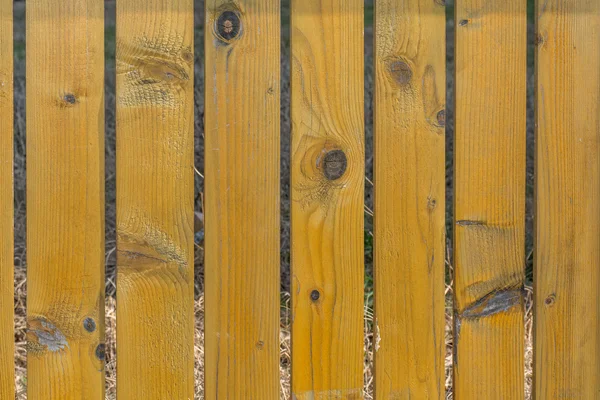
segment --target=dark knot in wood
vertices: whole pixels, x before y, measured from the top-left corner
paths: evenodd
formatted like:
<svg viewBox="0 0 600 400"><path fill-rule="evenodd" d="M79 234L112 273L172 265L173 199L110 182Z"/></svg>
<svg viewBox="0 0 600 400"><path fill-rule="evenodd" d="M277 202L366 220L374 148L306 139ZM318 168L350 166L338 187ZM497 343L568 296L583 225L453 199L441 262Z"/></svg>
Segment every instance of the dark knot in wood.
<svg viewBox="0 0 600 400"><path fill-rule="evenodd" d="M100 360L104 360L106 355L105 345L103 342L96 347L95 356Z"/></svg>
<svg viewBox="0 0 600 400"><path fill-rule="evenodd" d="M234 11L225 11L219 15L216 24L216 32L221 40L225 42L229 42L238 36L241 30L241 22L240 17L238 13Z"/></svg>
<svg viewBox="0 0 600 400"><path fill-rule="evenodd" d="M388 71L393 80L399 84L404 85L408 84L412 80L413 73L409 65L405 61L397 59L393 59L388 61L387 66Z"/></svg>
<svg viewBox="0 0 600 400"><path fill-rule="evenodd" d="M337 180L343 176L347 168L347 158L344 152L338 149L339 150L332 150L326 153L323 160L322 166L324 176L329 180Z"/></svg>
<svg viewBox="0 0 600 400"><path fill-rule="evenodd" d="M446 114L445 110L442 110L437 113L437 121L440 126L445 126L446 122Z"/></svg>
<svg viewBox="0 0 600 400"><path fill-rule="evenodd" d="M74 95L70 93L64 95L64 101L72 105L76 103L77 100L76 99L75 95Z"/></svg>

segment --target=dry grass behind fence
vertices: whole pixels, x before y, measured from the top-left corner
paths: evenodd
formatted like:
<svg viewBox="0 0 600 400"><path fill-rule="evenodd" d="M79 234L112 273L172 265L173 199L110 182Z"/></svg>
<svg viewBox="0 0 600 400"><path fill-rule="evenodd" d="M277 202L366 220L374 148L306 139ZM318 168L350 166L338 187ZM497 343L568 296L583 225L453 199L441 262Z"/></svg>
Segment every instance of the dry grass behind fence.
<svg viewBox="0 0 600 400"><path fill-rule="evenodd" d="M15 351L17 400L27 399L26 392L27 381L26 374L26 275L24 269L18 268L15 275L15 311L16 329L15 333L16 347ZM107 387L106 400L116 400L116 300L112 294L106 297L106 383ZM289 305L291 296L285 292L282 296L285 306L282 310L281 316L280 351L280 375L281 399L290 399L290 377L291 355ZM204 318L204 298L202 294L196 296L195 307L196 322L195 343L195 367L196 389L195 399L203 399L204 376L203 371L204 336L203 332ZM369 400L373 399L373 374L372 370L373 356L373 310L365 308L365 356L364 365L365 399ZM525 342L526 346L526 372L525 379L527 399L531 399L532 365L532 289L526 286L525 293L526 318L525 322L526 334ZM446 317L446 381L447 399L452 399L452 333L451 292L451 287L447 287L446 291L448 302ZM107 285L114 288L114 282L108 278Z"/></svg>

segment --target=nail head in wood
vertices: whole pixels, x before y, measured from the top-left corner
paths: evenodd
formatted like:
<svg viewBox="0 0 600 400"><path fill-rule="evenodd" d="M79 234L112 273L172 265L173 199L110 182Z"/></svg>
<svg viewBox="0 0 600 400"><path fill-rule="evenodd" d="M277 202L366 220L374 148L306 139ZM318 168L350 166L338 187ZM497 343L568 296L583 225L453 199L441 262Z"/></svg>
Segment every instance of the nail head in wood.
<svg viewBox="0 0 600 400"><path fill-rule="evenodd" d="M310 296L312 301L315 302L319 300L320 296L320 292L317 290L313 290Z"/></svg>
<svg viewBox="0 0 600 400"><path fill-rule="evenodd" d="M94 332L96 328L96 325L95 321L91 318L86 318L83 323L84 329L88 332Z"/></svg>

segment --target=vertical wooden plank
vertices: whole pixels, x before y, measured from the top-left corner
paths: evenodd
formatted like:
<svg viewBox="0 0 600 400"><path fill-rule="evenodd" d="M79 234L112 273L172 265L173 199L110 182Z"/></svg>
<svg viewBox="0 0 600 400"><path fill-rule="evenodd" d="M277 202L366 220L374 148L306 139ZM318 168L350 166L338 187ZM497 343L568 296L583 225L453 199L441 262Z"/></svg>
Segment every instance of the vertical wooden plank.
<svg viewBox="0 0 600 400"><path fill-rule="evenodd" d="M536 237L535 283L535 377L534 390L536 399L587 399L598 398L600 391L600 361L598 309L600 292L600 195L599 141L600 137L600 3L596 0L551 0L537 3L536 78L537 111L536 116L537 135L536 146Z"/></svg>
<svg viewBox="0 0 600 400"><path fill-rule="evenodd" d="M207 399L279 399L279 296L280 286L279 231L280 197L279 193L280 47L280 0L207 0L205 12L206 85L205 90L205 227L206 231L205 248L206 259L205 280L206 321L205 328L205 395Z"/></svg>
<svg viewBox="0 0 600 400"><path fill-rule="evenodd" d="M104 86L103 0L28 0L27 5L27 168L28 315L28 399L104 399Z"/></svg>
<svg viewBox="0 0 600 400"><path fill-rule="evenodd" d="M0 399L14 399L14 314L13 310L14 294L14 260L13 255L14 249L13 214L13 82L13 9L12 0L0 0L0 183L0 318Z"/></svg>
<svg viewBox="0 0 600 400"><path fill-rule="evenodd" d="M375 127L374 138L375 212L374 217L375 265L375 399L402 398L441 399L445 397L444 349L445 189L445 3L429 0L413 0L407 1L381 0L376 3L375 18Z"/></svg>
<svg viewBox="0 0 600 400"><path fill-rule="evenodd" d="M523 307L524 257L526 70L526 0L458 0L455 5L456 37L456 101L454 229L455 251L455 358L454 363L455 397L461 399L522 399L524 395L524 312Z"/></svg>
<svg viewBox="0 0 600 400"><path fill-rule="evenodd" d="M363 0L292 0L291 44L292 52L291 91L292 137L291 210L292 250L292 384L294 399L363 399L362 366L363 362L364 230L364 79Z"/></svg>
<svg viewBox="0 0 600 400"><path fill-rule="evenodd" d="M123 399L192 399L194 394L193 354L194 334L193 291L194 283L193 200L193 64L193 0L118 0L116 9L117 25L117 238L118 242L117 323L118 356L117 360L118 398Z"/></svg>

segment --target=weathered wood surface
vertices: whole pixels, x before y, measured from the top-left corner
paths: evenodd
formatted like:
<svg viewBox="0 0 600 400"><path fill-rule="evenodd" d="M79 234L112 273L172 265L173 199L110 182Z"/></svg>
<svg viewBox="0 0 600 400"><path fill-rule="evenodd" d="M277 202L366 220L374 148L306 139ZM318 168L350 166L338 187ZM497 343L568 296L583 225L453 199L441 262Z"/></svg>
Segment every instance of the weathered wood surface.
<svg viewBox="0 0 600 400"><path fill-rule="evenodd" d="M363 399L363 342L364 220L364 137L363 0L326 0L318 1L292 0L291 5L291 77L292 151L291 170L292 334L292 390L294 398L299 400L326 399Z"/></svg>
<svg viewBox="0 0 600 400"><path fill-rule="evenodd" d="M375 94L374 163L375 203L374 224L375 250L374 259L375 281L375 399L402 398L439 399L445 398L444 350L445 190L445 8L442 3L426 0L397 1L381 0L376 3L375 18Z"/></svg>
<svg viewBox="0 0 600 400"><path fill-rule="evenodd" d="M536 399L596 399L600 397L600 325L598 320L600 288L600 163L599 150L600 128L600 3L596 0L550 0L538 3L536 13L536 97L537 103L536 124L537 128L536 151L536 202L535 307L534 391Z"/></svg>
<svg viewBox="0 0 600 400"><path fill-rule="evenodd" d="M13 0L0 0L0 399L14 399L14 323L13 316L14 286L13 282L14 276L13 245L14 241L13 222L13 60Z"/></svg>
<svg viewBox="0 0 600 400"><path fill-rule="evenodd" d="M205 395L207 399L279 399L279 315L280 265L279 246L280 224L279 166L280 20L279 0L245 0L234 3L227 0L208 0L206 4L205 67L206 84L205 89L205 256Z"/></svg>
<svg viewBox="0 0 600 400"><path fill-rule="evenodd" d="M117 358L117 394L120 399L191 399L194 395L194 273L193 269L194 249L193 233L194 219L193 88L194 48L193 44L194 24L192 0L119 0L116 7L117 73L117 248L118 252L117 309L117 341L119 348Z"/></svg>
<svg viewBox="0 0 600 400"><path fill-rule="evenodd" d="M104 399L104 35L104 13L102 0L28 0L27 5L27 161L28 333L28 364L27 386L29 399Z"/></svg>
<svg viewBox="0 0 600 400"><path fill-rule="evenodd" d="M523 300L524 264L526 89L526 0L461 0L455 5L456 36L456 93L454 165L455 169L454 226L455 303L454 324L454 396L458 399L522 399L524 395L524 317Z"/></svg>

